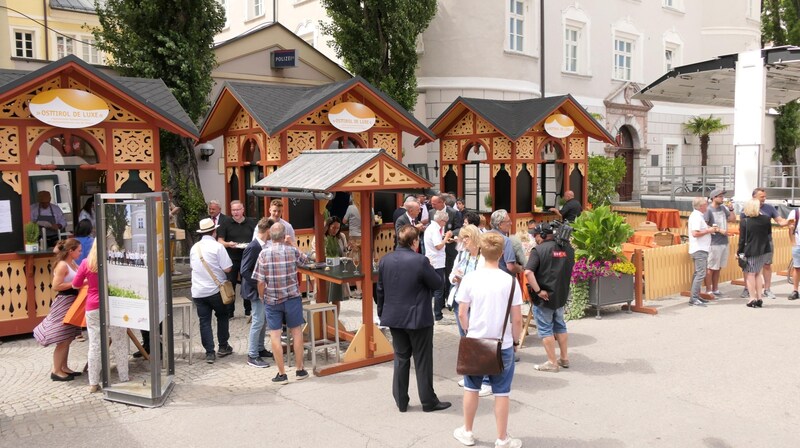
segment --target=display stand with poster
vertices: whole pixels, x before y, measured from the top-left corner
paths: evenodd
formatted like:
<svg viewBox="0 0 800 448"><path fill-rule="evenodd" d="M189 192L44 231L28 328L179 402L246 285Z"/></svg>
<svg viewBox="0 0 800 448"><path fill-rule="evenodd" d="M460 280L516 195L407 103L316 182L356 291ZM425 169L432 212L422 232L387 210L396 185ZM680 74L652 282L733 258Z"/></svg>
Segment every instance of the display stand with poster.
<svg viewBox="0 0 800 448"><path fill-rule="evenodd" d="M169 267L169 204L166 192L134 194L95 194L95 214L98 226L97 239L100 294L102 376L105 399L145 407L161 407L174 384L174 355L172 307L171 274ZM149 377L132 379L125 383L110 384L110 365L107 330L109 325L131 329L148 330L150 335Z"/></svg>

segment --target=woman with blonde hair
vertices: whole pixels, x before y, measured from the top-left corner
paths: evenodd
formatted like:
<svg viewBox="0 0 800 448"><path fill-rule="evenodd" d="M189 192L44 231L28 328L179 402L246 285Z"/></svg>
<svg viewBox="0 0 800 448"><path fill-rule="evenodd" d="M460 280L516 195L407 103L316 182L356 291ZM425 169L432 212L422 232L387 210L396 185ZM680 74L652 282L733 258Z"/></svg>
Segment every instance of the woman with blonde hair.
<svg viewBox="0 0 800 448"><path fill-rule="evenodd" d="M85 309L89 341L88 361L89 393L98 392L101 367L101 351L100 322L97 250L97 242L96 238L87 256L78 269L72 282L72 286L77 289L81 287L86 283L88 287ZM115 358L118 374L121 382L128 382L128 353L126 341L126 329L109 325L109 334L112 341L111 349Z"/></svg>
<svg viewBox="0 0 800 448"><path fill-rule="evenodd" d="M68 360L70 343L81 333L80 327L64 323L64 318L79 292L72 285L72 281L78 269L76 261L81 256L81 243L75 239L71 238L57 242L55 250L56 265L53 270L53 277L51 289L57 293L50 306L50 311L43 321L33 330L34 338L43 346L56 344L53 355L53 365L50 376L52 381L71 381L82 373L73 371L68 366Z"/></svg>
<svg viewBox="0 0 800 448"><path fill-rule="evenodd" d="M737 254L745 257L747 262L744 268L745 280L750 296L747 306L761 308L763 304L761 296L763 289L762 270L767 260L771 259L772 251L770 243L771 233L771 216L760 214L761 202L757 199L752 199L745 204L740 225L740 236Z"/></svg>

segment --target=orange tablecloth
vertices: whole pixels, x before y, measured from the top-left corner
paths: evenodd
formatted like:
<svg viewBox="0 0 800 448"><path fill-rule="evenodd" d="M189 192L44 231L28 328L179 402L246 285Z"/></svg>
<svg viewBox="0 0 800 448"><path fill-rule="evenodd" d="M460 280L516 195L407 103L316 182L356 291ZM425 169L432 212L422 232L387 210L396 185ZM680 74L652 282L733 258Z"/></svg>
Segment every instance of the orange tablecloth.
<svg viewBox="0 0 800 448"><path fill-rule="evenodd" d="M663 230L673 228L679 228L681 225L679 210L675 209L663 209L656 208L647 210L647 220L650 221L655 222L659 230Z"/></svg>
<svg viewBox="0 0 800 448"><path fill-rule="evenodd" d="M643 249L643 250L651 248L653 246L635 244L631 243L623 243L622 245L623 255L628 259L626 260L631 261L633 253L636 249Z"/></svg>
<svg viewBox="0 0 800 448"><path fill-rule="evenodd" d="M633 236L628 240L628 243L652 247L657 247L657 245L654 241L654 236L656 231L640 230L634 232ZM673 238L674 244L680 244L680 236L676 234L673 234Z"/></svg>

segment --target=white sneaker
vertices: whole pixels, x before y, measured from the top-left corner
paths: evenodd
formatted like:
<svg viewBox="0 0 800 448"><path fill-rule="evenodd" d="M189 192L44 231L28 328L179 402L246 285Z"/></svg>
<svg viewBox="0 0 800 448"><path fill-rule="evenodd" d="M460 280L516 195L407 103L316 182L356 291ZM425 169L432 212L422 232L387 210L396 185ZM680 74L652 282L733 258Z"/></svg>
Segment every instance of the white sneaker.
<svg viewBox="0 0 800 448"><path fill-rule="evenodd" d="M502 441L497 439L495 443L495 448L522 448L522 441L519 439L515 439L511 437L511 436L507 434L507 438Z"/></svg>
<svg viewBox="0 0 800 448"><path fill-rule="evenodd" d="M458 381L458 386L463 388L464 386L464 381L463 377L461 377L463 378Z"/></svg>
<svg viewBox="0 0 800 448"><path fill-rule="evenodd" d="M475 445L476 441L472 432L466 430L464 426L462 426L454 430L453 434L454 438L464 445L471 446Z"/></svg>
<svg viewBox="0 0 800 448"><path fill-rule="evenodd" d="M479 397L485 397L493 394L491 385L487 384L482 384L479 393Z"/></svg>

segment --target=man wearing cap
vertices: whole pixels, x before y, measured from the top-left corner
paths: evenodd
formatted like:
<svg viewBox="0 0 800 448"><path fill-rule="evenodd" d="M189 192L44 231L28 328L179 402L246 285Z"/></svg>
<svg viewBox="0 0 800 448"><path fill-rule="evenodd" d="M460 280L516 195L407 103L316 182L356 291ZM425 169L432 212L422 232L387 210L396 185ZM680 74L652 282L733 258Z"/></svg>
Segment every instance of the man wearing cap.
<svg viewBox="0 0 800 448"><path fill-rule="evenodd" d="M718 298L722 295L718 288L720 272L720 270L726 266L729 255L729 243L727 233L727 222L735 222L735 215L723 203L726 191L721 189L715 189L710 194L711 201L704 215L704 218L708 226L717 226L718 232L711 235L711 244L709 249L708 258L707 275L705 279L706 292Z"/></svg>
<svg viewBox="0 0 800 448"><path fill-rule="evenodd" d="M58 205L51 203L51 193L45 190L37 192L37 204L31 205L31 221L36 223L41 227L45 227L47 234L47 242L48 246L53 246L59 240L59 231L66 227L66 221L62 211Z"/></svg>
<svg viewBox="0 0 800 448"><path fill-rule="evenodd" d="M214 363L216 359L213 332L211 326L211 316L213 311L217 319L218 355L222 357L232 354L232 347L228 344L229 334L229 321L228 308L223 302L218 285L227 280L226 273L230 272L233 264L224 246L216 240L216 230L219 226L210 218L205 218L200 221L198 233L203 236L190 250L190 263L192 271L191 279L192 283L191 289L192 299L196 307L200 328L201 342L206 352L206 362L210 364Z"/></svg>

